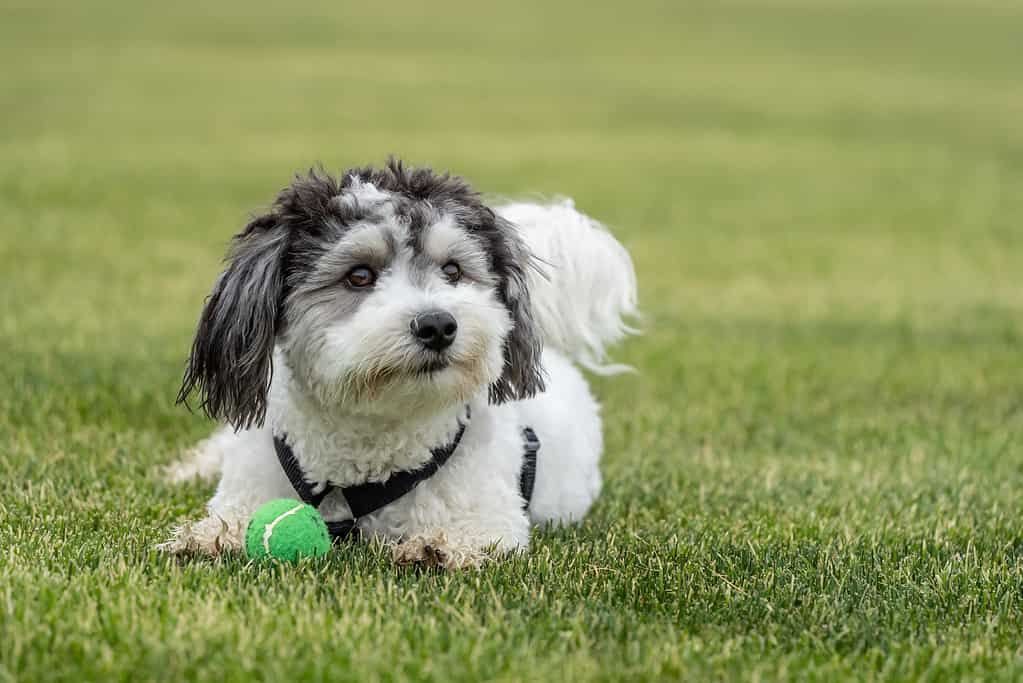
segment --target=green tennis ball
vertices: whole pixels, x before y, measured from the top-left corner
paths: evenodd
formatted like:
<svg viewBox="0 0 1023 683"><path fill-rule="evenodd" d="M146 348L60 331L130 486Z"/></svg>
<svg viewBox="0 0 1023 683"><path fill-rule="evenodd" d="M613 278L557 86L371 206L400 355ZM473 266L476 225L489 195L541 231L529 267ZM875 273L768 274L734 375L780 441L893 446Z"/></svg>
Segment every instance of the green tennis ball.
<svg viewBox="0 0 1023 683"><path fill-rule="evenodd" d="M246 531L246 553L250 559L274 558L293 562L305 557L321 557L331 549L331 540L325 523L316 509L311 506L292 499L278 499L262 505L254 514Z"/></svg>

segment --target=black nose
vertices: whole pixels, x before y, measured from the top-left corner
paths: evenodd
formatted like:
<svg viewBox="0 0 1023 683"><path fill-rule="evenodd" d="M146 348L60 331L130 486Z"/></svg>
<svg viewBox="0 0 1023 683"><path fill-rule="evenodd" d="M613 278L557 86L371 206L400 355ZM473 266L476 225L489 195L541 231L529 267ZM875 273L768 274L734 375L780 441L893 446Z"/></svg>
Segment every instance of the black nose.
<svg viewBox="0 0 1023 683"><path fill-rule="evenodd" d="M455 319L450 313L443 311L432 311L416 315L411 322L410 327L413 334L425 347L435 351L440 351L450 346L455 338L457 330L457 323Z"/></svg>

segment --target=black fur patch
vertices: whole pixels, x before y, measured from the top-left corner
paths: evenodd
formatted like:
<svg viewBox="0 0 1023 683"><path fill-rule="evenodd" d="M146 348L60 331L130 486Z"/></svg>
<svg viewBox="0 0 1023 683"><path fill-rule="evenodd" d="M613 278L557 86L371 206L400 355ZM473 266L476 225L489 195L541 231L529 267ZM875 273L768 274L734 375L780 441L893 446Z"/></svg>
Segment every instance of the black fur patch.
<svg viewBox="0 0 1023 683"><path fill-rule="evenodd" d="M288 232L273 214L254 219L236 238L228 258L229 265L217 281L203 309L178 398L178 403L185 402L194 389L202 395L201 407L209 416L227 421L238 429L262 423L265 417L266 397L272 375L272 351L278 328L282 298L284 257L288 250Z"/></svg>

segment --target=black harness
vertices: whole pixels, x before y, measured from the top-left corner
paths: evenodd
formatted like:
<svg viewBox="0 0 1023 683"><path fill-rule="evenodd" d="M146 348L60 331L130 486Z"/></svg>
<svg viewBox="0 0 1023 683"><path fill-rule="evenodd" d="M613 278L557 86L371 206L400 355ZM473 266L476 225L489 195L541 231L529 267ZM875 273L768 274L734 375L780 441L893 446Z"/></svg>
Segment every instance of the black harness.
<svg viewBox="0 0 1023 683"><path fill-rule="evenodd" d="M431 450L432 458L416 470L396 472L383 482L371 482L343 487L338 487L328 481L319 491L306 478L292 448L287 441L287 434L274 435L275 449L282 468L302 501L317 508L332 491L339 490L352 513L351 519L326 523L329 533L335 541L348 538L358 532L356 525L359 518L374 512L399 499L436 473L446 463L457 448L464 434L470 415L467 406L465 420L459 419L457 432L451 442ZM524 456L520 477L520 492L525 502L524 509L528 508L534 489L540 441L532 428L523 428Z"/></svg>

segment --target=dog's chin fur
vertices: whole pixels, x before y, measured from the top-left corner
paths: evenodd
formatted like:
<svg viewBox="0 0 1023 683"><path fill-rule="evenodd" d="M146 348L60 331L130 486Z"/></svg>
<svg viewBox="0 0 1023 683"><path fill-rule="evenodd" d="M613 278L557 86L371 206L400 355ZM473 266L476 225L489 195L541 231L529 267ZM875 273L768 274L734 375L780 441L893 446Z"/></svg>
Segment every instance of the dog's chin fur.
<svg viewBox="0 0 1023 683"><path fill-rule="evenodd" d="M388 367L354 372L335 377L321 378L317 375L294 381L308 397L316 402L321 412L338 415L389 417L408 419L427 416L463 405L493 382L498 374L480 357L440 363L428 361L416 369Z"/></svg>
<svg viewBox="0 0 1023 683"><path fill-rule="evenodd" d="M457 451L439 471L401 499L356 521L361 532L393 542L398 562L422 562L451 568L475 566L499 553L527 547L531 523L576 521L584 515L600 491L600 412L573 360L599 372L617 369L603 364L604 347L629 331L622 318L635 314L635 279L628 253L598 224L579 213L567 202L550 205L515 204L492 210L460 179L391 162L385 170L354 169L338 180L315 173L283 190L270 213L255 220L238 236L228 264L202 314L180 398L198 389L206 412L228 423L171 470L175 479L221 474L206 520L182 526L163 548L178 553L214 553L237 548L251 512L270 499L296 496L277 459L272 436L286 433L308 481L344 486L379 480L424 466L435 447L449 442L468 413L472 415ZM429 350L410 321L429 312L442 312L458 323L448 347ZM541 438L536 484L528 509L524 508L519 485L525 425ZM327 496L320 509L327 520L351 518L342 495ZM348 284L352 268L369 268L375 278L369 286Z"/></svg>

